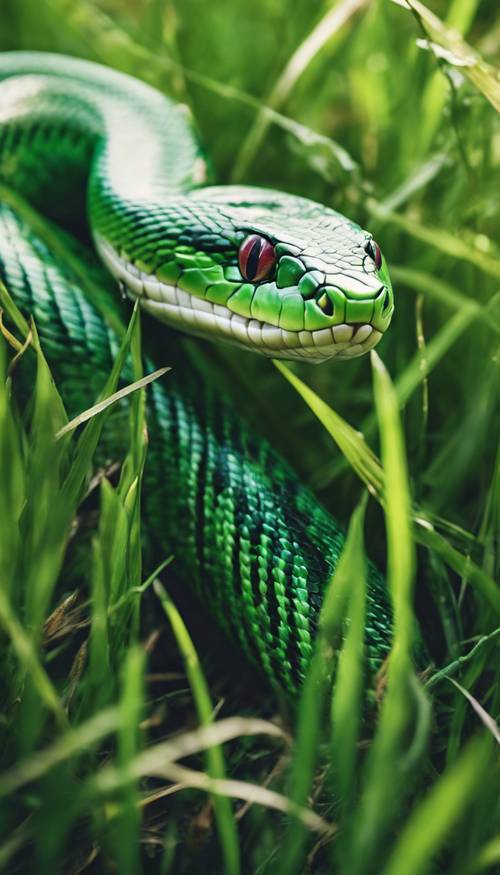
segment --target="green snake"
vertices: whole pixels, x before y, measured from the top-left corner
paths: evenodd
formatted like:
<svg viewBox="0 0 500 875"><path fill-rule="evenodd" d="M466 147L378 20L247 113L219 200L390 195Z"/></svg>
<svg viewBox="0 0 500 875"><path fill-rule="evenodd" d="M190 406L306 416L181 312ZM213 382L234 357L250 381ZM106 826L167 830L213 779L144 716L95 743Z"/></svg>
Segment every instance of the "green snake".
<svg viewBox="0 0 500 875"><path fill-rule="evenodd" d="M357 356L374 347L388 326L395 306L386 262L371 235L337 212L302 197L258 187L208 185L210 172L189 111L141 81L97 64L52 54L16 52L0 55L0 181L67 234L84 240L90 235L102 261L127 296L139 299L143 309L170 325L196 335L224 341L270 356L317 362ZM149 446L144 478L143 505L148 536L158 552L173 551L177 569L243 652L263 669L272 683L294 693L307 673L324 590L335 568L344 543L343 530L268 444L235 415L229 402L185 362L175 360L173 374L147 388ZM85 296L70 263L58 257L28 219L5 198L0 203L0 278L23 313L34 317L41 343L70 416L90 406L104 385L119 343L99 308ZM377 669L390 647L391 616L383 578L369 563L365 652L370 668ZM107 451L116 458L121 452L119 429L109 431ZM21 367L15 380L28 382Z"/></svg>

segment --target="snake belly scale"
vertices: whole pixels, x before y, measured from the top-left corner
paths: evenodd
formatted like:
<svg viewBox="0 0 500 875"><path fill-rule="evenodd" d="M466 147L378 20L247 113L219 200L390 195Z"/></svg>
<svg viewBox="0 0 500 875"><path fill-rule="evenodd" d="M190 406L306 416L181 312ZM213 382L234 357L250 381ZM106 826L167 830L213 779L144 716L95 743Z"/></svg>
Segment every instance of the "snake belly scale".
<svg viewBox="0 0 500 875"><path fill-rule="evenodd" d="M90 232L103 263L130 297L140 297L142 308L172 326L274 356L316 362L359 355L375 345L389 325L393 310L393 294L386 263L371 235L331 209L303 198L263 188L207 185L207 166L188 110L138 80L90 62L50 54L17 52L0 55L0 182L16 192L44 216L77 236ZM307 671L323 593L345 542L342 530L265 440L253 434L218 391L186 367L174 368L173 376L149 387L147 405L149 448L145 472L143 503L148 537L159 551L174 551L177 566L227 633L273 682L294 693ZM119 342L96 308L84 295L70 265L58 259L24 217L7 202L0 203L0 277L21 310L34 316L46 356L70 416L92 405L108 374ZM378 571L369 563L366 638L368 664L375 670L389 650L391 621L385 585ZM107 427L107 452L120 457L120 429Z"/></svg>

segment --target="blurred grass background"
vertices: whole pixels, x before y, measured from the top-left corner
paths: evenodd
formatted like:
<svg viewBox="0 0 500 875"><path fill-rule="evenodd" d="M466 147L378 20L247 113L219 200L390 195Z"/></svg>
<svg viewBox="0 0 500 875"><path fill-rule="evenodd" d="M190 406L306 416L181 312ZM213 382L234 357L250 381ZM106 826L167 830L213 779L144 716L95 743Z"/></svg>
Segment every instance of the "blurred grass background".
<svg viewBox="0 0 500 875"><path fill-rule="evenodd" d="M346 568L336 580L344 602L328 607L313 669L298 712L277 697L217 636L206 616L179 591L172 600L157 581L143 579L140 562L138 489L143 458L141 395L132 404L129 456L118 485L103 481L99 506L88 499L82 483L101 421L91 419L86 441L51 443L50 434L64 421L40 357L33 415L37 439L28 442L6 389L0 397L2 462L2 688L1 867L10 872L231 873L463 873L493 871L500 861L497 765L492 754L499 708L498 603L500 508L499 420L500 254L498 242L499 79L493 68L500 50L500 21L495 0L444 0L431 4L443 27L422 7L372 0L327 2L159 0L4 0L0 10L0 49L42 49L87 57L137 75L192 106L218 181L256 183L296 192L331 205L373 231L391 267L397 305L392 327L378 349L382 361L365 359L313 368L294 366L286 381L268 360L190 340L188 352L283 453L340 521L351 522ZM363 615L363 519L366 551L388 573L396 614L395 648L388 668L361 717L359 643L354 636ZM330 718L321 705L329 702L328 646L345 616L352 620L336 674ZM408 663L414 602L429 653L426 673L418 680ZM142 333L166 364L157 328L143 318ZM378 468L346 423L362 432L385 466ZM82 482L65 480L70 451L76 453ZM363 491L358 475L382 501L358 505ZM22 534L10 523L15 507L24 508ZM129 552L128 569L116 568L119 549ZM138 354L138 325L127 339ZM345 434L354 441L354 452L346 452ZM161 577L170 592L170 565ZM55 558L66 555L61 576Z"/></svg>

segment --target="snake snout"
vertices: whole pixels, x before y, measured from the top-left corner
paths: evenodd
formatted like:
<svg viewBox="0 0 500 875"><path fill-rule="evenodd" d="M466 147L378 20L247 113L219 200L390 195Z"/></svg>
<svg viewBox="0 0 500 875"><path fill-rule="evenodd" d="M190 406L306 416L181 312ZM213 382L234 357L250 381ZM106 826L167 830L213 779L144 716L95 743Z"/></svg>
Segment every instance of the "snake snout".
<svg viewBox="0 0 500 875"><path fill-rule="evenodd" d="M394 310L394 302L392 289L390 285L382 285L380 290L375 299L372 319L371 324L383 333L387 329L391 321Z"/></svg>

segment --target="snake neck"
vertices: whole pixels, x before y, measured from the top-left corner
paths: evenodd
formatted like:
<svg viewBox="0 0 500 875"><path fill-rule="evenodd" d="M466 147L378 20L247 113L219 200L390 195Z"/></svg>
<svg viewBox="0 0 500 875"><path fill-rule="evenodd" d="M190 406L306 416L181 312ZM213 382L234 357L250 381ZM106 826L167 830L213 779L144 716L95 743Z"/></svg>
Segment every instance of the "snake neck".
<svg viewBox="0 0 500 875"><path fill-rule="evenodd" d="M2 84L0 102L0 180L13 188L35 206L60 223L74 231L73 215L85 215L85 200L88 204L88 217L93 233L113 243L120 240L122 248L129 228L140 229L141 216L148 214L151 223L160 205L167 205L206 180L207 172L188 107L174 103L162 94L141 82L98 65L52 55L20 52L0 56L0 79L7 79Z"/></svg>

